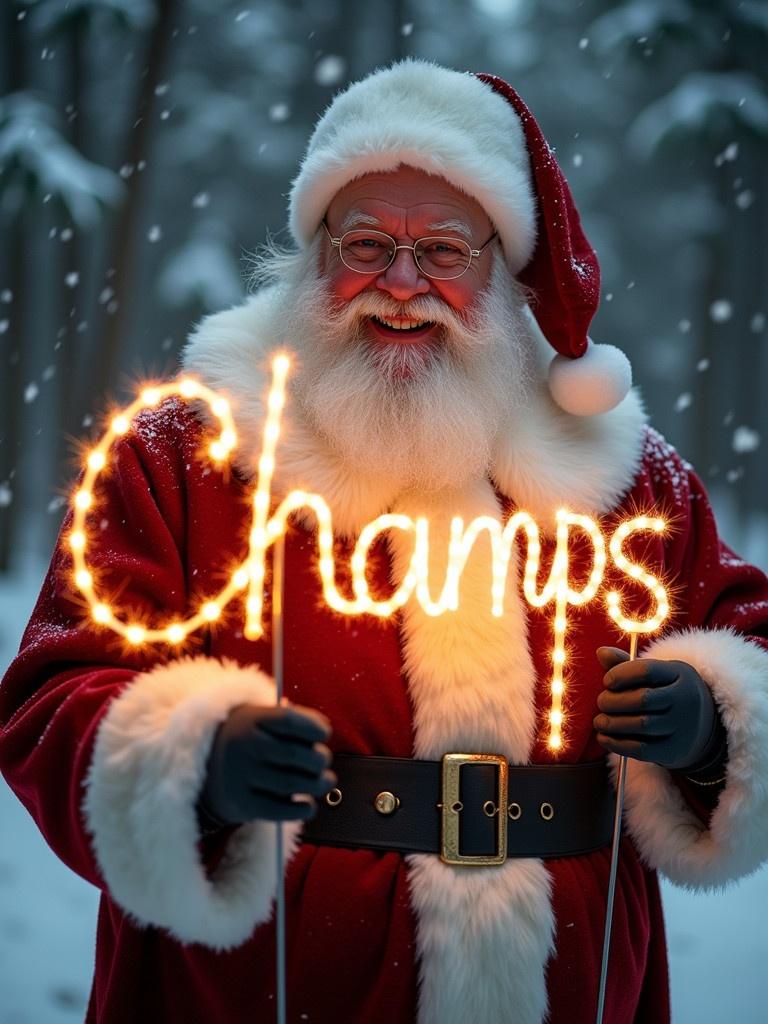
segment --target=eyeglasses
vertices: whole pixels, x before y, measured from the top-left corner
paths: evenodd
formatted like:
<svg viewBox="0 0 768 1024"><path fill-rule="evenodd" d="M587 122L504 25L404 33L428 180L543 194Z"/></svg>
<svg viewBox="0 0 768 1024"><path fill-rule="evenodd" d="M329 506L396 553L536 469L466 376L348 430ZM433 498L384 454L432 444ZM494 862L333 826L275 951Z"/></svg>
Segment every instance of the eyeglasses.
<svg viewBox="0 0 768 1024"><path fill-rule="evenodd" d="M357 229L348 231L339 238L332 237L324 218L322 223L328 235L331 245L338 248L340 257L345 266L356 273L365 274L381 274L395 261L398 249L411 249L419 271L425 276L439 280L453 280L463 275L468 269L473 258L479 257L485 249L498 235L496 231L480 249L474 250L465 240L449 237L431 236L418 239L412 246L398 245L393 237L385 233L370 229Z"/></svg>

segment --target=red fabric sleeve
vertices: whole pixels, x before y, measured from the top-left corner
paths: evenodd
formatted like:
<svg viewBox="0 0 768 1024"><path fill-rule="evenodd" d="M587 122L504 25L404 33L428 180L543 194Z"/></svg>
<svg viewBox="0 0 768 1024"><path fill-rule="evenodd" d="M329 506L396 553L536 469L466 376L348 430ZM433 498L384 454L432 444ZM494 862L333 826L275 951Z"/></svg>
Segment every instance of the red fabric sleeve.
<svg viewBox="0 0 768 1024"><path fill-rule="evenodd" d="M156 646L139 651L89 619L87 606L72 581L72 561L67 542L72 517L70 512L65 519L46 578L17 655L0 685L0 771L34 818L49 845L68 866L92 883L104 888L83 821L82 802L96 731L109 703L132 677L166 657ZM99 593L145 621L167 620L173 615L186 616L187 586L183 556L186 531L184 460L194 441L195 425L179 402L169 401L155 412L139 415L130 432L113 446L109 467L96 483L94 504L88 518L89 549L85 554Z"/></svg>
<svg viewBox="0 0 768 1024"><path fill-rule="evenodd" d="M758 644L768 652L768 580L762 571L738 557L720 537L714 513L702 482L695 472L659 434L650 429L646 457L647 470L657 488L662 510L669 517L672 527L666 549L668 578L673 581L671 589L675 629L698 628L728 628ZM708 823L725 785L701 786L689 781L683 772L671 772L672 778L687 802L704 823Z"/></svg>

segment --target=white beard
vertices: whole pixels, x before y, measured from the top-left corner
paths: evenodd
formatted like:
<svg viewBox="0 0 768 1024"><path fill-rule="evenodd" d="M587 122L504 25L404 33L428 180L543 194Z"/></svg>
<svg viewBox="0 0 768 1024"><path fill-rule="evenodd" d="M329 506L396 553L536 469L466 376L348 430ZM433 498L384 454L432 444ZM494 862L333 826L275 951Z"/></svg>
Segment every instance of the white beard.
<svg viewBox="0 0 768 1024"><path fill-rule="evenodd" d="M494 252L490 283L471 310L460 314L434 296L417 296L403 304L380 292L365 291L341 307L333 302L322 277L316 270L315 245L283 277L285 288L284 324L299 358L290 388L305 418L352 473L380 476L395 493L410 487L435 491L487 475L496 434L508 417L504 409L524 404L532 373L530 340L524 317L524 291ZM408 315L414 319L437 322L441 329L431 347L369 342L364 330L369 316Z"/></svg>

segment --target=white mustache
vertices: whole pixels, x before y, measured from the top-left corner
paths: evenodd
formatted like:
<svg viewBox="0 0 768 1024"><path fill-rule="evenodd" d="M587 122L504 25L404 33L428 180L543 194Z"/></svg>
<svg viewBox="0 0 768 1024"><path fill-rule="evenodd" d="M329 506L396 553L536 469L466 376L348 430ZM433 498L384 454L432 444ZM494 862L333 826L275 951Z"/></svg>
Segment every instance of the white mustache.
<svg viewBox="0 0 768 1024"><path fill-rule="evenodd" d="M345 303L344 307L335 309L334 313L344 324L374 316L380 318L405 318L417 321L428 321L458 332L466 329L469 325L462 317L443 302L431 297L419 297L412 300L406 305L394 304L383 295L362 294Z"/></svg>

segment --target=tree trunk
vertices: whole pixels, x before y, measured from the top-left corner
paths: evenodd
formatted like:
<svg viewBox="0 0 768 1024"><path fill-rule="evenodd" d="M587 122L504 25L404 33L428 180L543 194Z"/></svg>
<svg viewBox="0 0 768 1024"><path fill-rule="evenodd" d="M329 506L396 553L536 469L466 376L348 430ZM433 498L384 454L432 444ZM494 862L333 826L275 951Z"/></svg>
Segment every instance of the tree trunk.
<svg viewBox="0 0 768 1024"><path fill-rule="evenodd" d="M114 314L107 313L107 304L98 304L90 331L93 354L91 372L81 376L88 383L77 404L79 417L94 403L101 407L106 390L114 387L122 340L130 323L132 275L136 244L136 236L143 193L144 175L135 170L128 180L127 198L117 212L111 233L111 242L107 247L106 266L114 270L109 282L118 305ZM137 99L128 132L121 164L137 168L140 161L147 159L151 135L156 86L160 83L165 69L171 37L172 24L177 8L177 0L159 0L157 18L151 30L147 51L147 63L140 80Z"/></svg>
<svg viewBox="0 0 768 1024"><path fill-rule="evenodd" d="M12 224L6 226L0 234L4 242L1 265L5 271L0 283L0 289L8 288L12 294L12 302L0 304L0 319L10 321L8 328L0 336L0 572L7 572L18 539L21 508L18 492L17 464L20 456L21 427L23 411L21 360L24 349L25 259L25 243L23 214L18 214ZM5 93L18 92L24 85L23 22L17 21L15 5L5 4L2 8L3 36L5 40L4 65L6 69ZM10 491L11 501L7 500Z"/></svg>
<svg viewBox="0 0 768 1024"><path fill-rule="evenodd" d="M78 227L69 216L62 215L62 226L73 233L68 242L59 242L61 249L60 258L56 260L59 278L57 285L58 308L55 357L56 374L52 383L52 418L56 433L51 443L54 452L52 485L58 493L68 493L77 470L73 455L82 429L82 414L73 391L83 372L82 335L77 333L77 325L83 316L85 265L86 251L81 242ZM83 82L84 38L85 21L78 18L71 21L67 38L61 40L60 48L67 51L66 103L71 106L74 116L69 122L69 142L81 154L86 155L86 121L83 106L85 100ZM48 541L53 539L59 528L61 516L51 515ZM77 273L79 281L73 287L66 283L69 275Z"/></svg>

